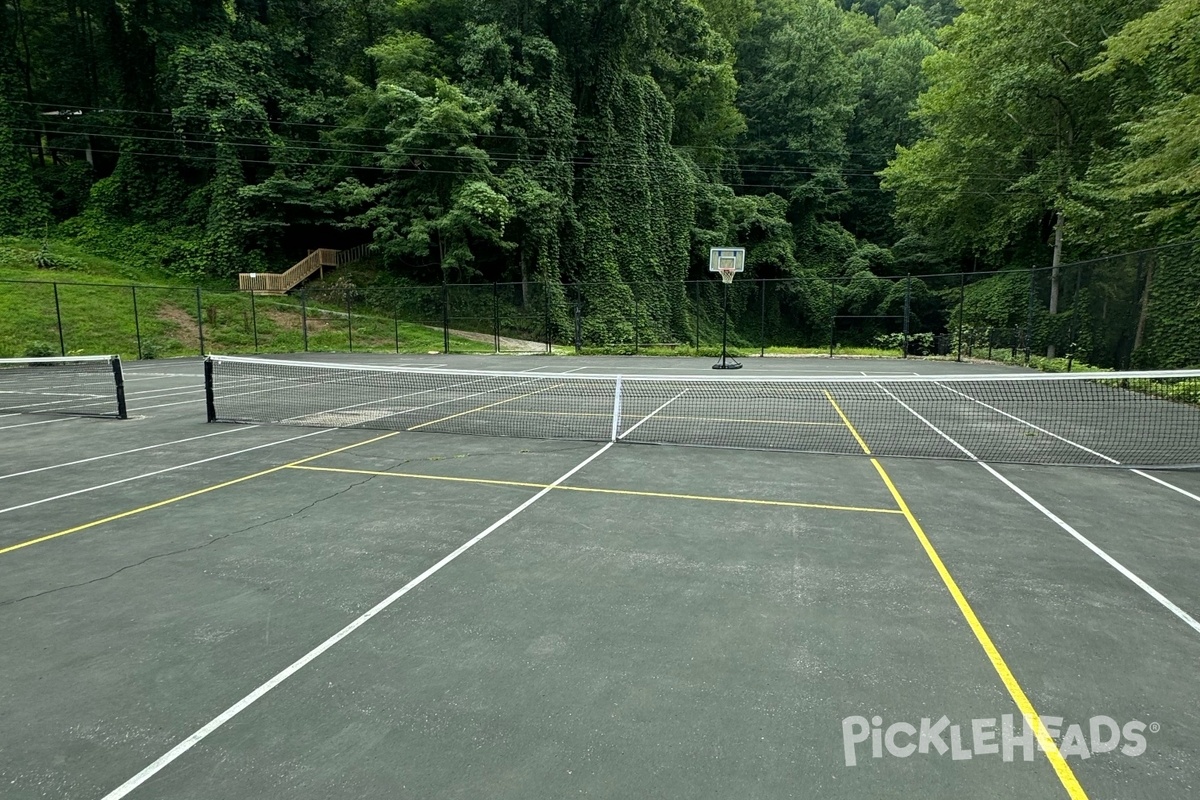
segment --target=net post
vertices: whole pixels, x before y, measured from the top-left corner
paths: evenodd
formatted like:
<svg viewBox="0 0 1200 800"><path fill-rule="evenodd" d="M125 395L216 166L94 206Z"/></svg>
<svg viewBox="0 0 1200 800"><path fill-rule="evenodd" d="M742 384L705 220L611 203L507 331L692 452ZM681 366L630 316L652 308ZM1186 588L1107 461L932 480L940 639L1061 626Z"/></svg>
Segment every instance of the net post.
<svg viewBox="0 0 1200 800"><path fill-rule="evenodd" d="M201 357L205 357L204 329L202 305L202 291L200 285L195 288L199 344Z"/></svg>
<svg viewBox="0 0 1200 800"><path fill-rule="evenodd" d="M55 306L58 333L60 344L60 355L65 357L65 340L63 330L57 281L52 283Z"/></svg>
<svg viewBox="0 0 1200 800"><path fill-rule="evenodd" d="M253 289L250 290L251 308L252 330L253 330L254 350L255 354L259 353L258 331L257 329L256 308L255 293Z"/></svg>
<svg viewBox="0 0 1200 800"><path fill-rule="evenodd" d="M616 379L610 442L617 442L621 417L622 401L622 376L617 374Z"/></svg>
<svg viewBox="0 0 1200 800"><path fill-rule="evenodd" d="M140 330L139 311L138 307L136 285L130 285L131 290L133 313L135 324L135 333L138 358L141 361L143 352Z"/></svg>
<svg viewBox="0 0 1200 800"><path fill-rule="evenodd" d="M217 420L215 405L214 388L214 364L212 358L209 357L204 360L204 377L206 412L207 422L212 423Z"/></svg>
<svg viewBox="0 0 1200 800"><path fill-rule="evenodd" d="M119 355L114 355L111 360L111 365L113 373L116 390L117 410L117 418L123 420L128 419L127 406L126 401L122 367Z"/></svg>

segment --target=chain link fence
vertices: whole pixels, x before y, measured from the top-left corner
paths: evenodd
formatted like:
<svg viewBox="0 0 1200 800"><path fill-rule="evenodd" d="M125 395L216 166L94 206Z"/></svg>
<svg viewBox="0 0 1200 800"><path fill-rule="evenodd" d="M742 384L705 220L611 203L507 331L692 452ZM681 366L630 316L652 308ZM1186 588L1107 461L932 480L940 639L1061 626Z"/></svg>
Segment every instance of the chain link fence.
<svg viewBox="0 0 1200 800"><path fill-rule="evenodd" d="M1200 251L1194 242L1070 264L927 276L877 276L866 272L847 278L802 277L782 279L738 277L725 293L719 279L621 284L523 282L474 284L357 286L341 281L312 285L285 296L184 287L44 281L0 280L7 311L0 324L0 356L113 353L132 358L156 358L210 353L373 352L481 353L534 352L714 354L718 349L727 314L730 350L741 355L797 351L906 356L931 356L1027 363L1036 357L1113 368L1182 366L1200 363Z"/></svg>

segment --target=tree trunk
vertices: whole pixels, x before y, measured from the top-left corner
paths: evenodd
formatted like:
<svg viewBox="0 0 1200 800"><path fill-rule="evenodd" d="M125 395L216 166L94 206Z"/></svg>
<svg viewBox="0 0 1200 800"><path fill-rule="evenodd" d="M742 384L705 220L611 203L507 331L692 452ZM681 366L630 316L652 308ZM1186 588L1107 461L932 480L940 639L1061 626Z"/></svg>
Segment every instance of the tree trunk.
<svg viewBox="0 0 1200 800"><path fill-rule="evenodd" d="M1051 316L1057 315L1059 307L1060 287L1060 273L1064 228L1064 213L1060 210L1057 214L1053 252L1049 308L1049 312ZM1052 342L1047 345L1047 358L1054 358L1056 354L1056 345Z"/></svg>
<svg viewBox="0 0 1200 800"><path fill-rule="evenodd" d="M522 303L522 309L529 307L529 299L528 292L529 288L528 283L528 270L526 250L522 246L520 259L521 281Z"/></svg>
<svg viewBox="0 0 1200 800"><path fill-rule="evenodd" d="M1148 261L1145 282L1140 304L1140 309L1133 347L1134 352L1138 351L1143 345L1146 324L1148 317L1154 270L1155 258L1151 255Z"/></svg>

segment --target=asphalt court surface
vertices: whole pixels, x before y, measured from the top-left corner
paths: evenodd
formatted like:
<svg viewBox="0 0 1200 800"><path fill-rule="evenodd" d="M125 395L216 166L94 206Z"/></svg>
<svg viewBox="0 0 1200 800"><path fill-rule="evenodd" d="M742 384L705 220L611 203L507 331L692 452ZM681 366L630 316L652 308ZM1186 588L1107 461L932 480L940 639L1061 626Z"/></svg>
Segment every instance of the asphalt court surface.
<svg viewBox="0 0 1200 800"><path fill-rule="evenodd" d="M131 420L0 417L0 755L3 797L293 797L1037 797L1152 798L1193 796L1200 777L1200 690L1194 680L1200 633L1186 621L1200 612L1195 541L1200 474L1154 472L1175 489L1128 471L1006 466L995 469L1059 520L1055 521L976 463L793 454L349 430L205 424L198 360L127 363ZM1011 760L973 749L971 722L1022 714L1016 692L1048 723L1087 725L1097 715L1147 725L1145 752L1062 755L1065 745ZM310 356L469 369L686 374L706 369L707 361L670 359ZM843 721L858 716L915 725L944 716L962 731L957 752L873 756L870 738L852 747L857 763L848 766ZM740 376L995 372L998 368L904 361L748 359ZM205 733L189 750L171 750L198 731Z"/></svg>

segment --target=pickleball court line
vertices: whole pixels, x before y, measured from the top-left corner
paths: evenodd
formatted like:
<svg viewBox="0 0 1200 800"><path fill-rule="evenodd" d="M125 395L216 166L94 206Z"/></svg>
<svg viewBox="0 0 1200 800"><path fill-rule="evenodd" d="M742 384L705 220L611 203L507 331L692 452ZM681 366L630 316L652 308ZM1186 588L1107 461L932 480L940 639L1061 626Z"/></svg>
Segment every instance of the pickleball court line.
<svg viewBox="0 0 1200 800"><path fill-rule="evenodd" d="M1087 548L1196 632L1200 634L1200 623L1193 617L1156 589L1045 506L990 465L981 460L954 439L885 388L880 388L920 421L976 463L1029 504Z"/></svg>
<svg viewBox="0 0 1200 800"><path fill-rule="evenodd" d="M825 394L829 402L875 468L943 582L1014 702L1034 731L1034 735L1071 800L1086 800L1087 796L1076 776L1047 730L1041 718L958 585L920 524L880 461L872 454L868 445L832 395L826 389Z"/></svg>
<svg viewBox="0 0 1200 800"><path fill-rule="evenodd" d="M317 658L381 613L485 538L538 501L612 447L615 442L608 442L560 477L451 552L377 604L232 705L125 782L104 796L103 800L118 800L125 797L199 743Z"/></svg>
<svg viewBox="0 0 1200 800"><path fill-rule="evenodd" d="M1120 461L1096 450L1090 448L1011 413L1003 410L970 395L939 382L938 386L975 403L985 408L1037 431L1106 461L1115 466L1122 466ZM1200 496L1137 468L1126 468L1131 472L1139 476L1152 481L1200 503Z"/></svg>

